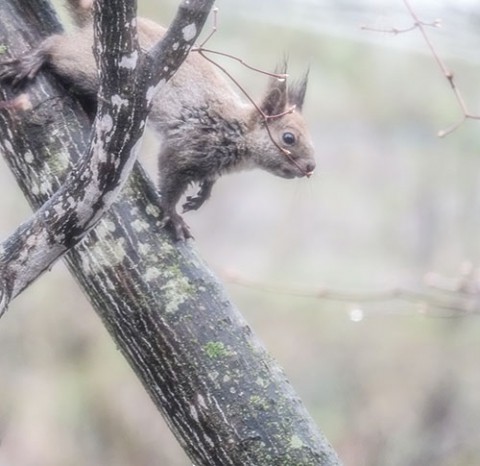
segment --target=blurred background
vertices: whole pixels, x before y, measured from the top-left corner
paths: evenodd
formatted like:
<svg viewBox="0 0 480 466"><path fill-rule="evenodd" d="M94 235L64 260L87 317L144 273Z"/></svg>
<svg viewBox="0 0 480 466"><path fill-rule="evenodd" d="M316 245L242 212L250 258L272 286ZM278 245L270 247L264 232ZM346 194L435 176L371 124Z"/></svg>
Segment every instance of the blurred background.
<svg viewBox="0 0 480 466"><path fill-rule="evenodd" d="M287 53L292 77L299 76L310 66L310 81L304 110L317 150L317 171L310 180L283 180L258 171L226 176L216 184L212 198L199 212L186 215L202 256L225 281L232 298L275 358L279 361L311 413L347 466L478 466L480 462L480 320L479 279L477 268L480 262L480 121L468 120L445 139L436 136L463 116L453 93L418 30L394 36L385 30L410 27L413 22L401 0L246 0L230 2L219 0L219 30L208 47L238 56L253 65L270 70ZM62 263L58 264L13 302L0 324L0 466L191 465ZM441 26L427 31L438 52L452 70L471 112L480 111L480 32L480 7L476 1L410 0L420 18L429 23L441 18ZM5 164L1 161L0 232L4 238L31 213ZM233 62L221 61L254 96L260 97L267 80ZM179 2L139 0L141 13L167 25ZM155 142L150 135L145 144L144 164L153 168Z"/></svg>

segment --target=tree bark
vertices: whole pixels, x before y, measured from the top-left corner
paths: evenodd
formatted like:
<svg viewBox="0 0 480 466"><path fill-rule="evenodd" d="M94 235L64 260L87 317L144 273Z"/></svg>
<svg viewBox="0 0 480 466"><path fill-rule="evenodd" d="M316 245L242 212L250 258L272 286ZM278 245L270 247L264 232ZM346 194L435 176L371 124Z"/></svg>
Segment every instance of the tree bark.
<svg viewBox="0 0 480 466"><path fill-rule="evenodd" d="M162 225L157 193L137 164L119 199L95 228L65 258L70 269L91 300L93 306L189 456L196 466L230 465L283 466L339 465L338 459L328 442L315 425L278 365L266 352L239 313L228 299L222 287L198 256L190 244L175 243ZM65 89L43 72L26 90L34 107L26 112L1 111L0 116L0 147L23 191L35 210L52 196L87 146L90 135L89 120ZM48 2L40 0L4 0L0 5L0 42L8 46L8 54L15 56L48 34L60 29ZM10 89L2 89L4 99L12 96Z"/></svg>

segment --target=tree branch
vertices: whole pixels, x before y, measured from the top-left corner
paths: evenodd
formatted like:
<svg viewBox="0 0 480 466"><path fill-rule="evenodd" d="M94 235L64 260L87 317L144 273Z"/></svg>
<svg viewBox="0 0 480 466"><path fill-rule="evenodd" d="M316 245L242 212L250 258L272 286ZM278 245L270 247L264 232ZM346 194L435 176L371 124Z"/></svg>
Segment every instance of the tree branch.
<svg viewBox="0 0 480 466"><path fill-rule="evenodd" d="M320 287L316 289L305 289L259 282L243 277L231 270L222 274L223 279L229 283L262 292L278 295L348 303L358 310L360 305L365 305L377 303L385 303L395 301L403 301L415 305L415 312L432 317L462 317L469 314L479 314L478 301L479 295L478 290L467 293L460 289L453 290L438 286L439 276L435 274L429 274L426 278L426 284L430 287L426 289L410 289L402 287L397 287L371 291L336 290L328 287ZM446 297L435 292L450 292Z"/></svg>
<svg viewBox="0 0 480 466"><path fill-rule="evenodd" d="M445 129L438 131L437 135L440 137L445 137L454 131L464 123L468 119L480 120L480 115L474 114L469 110L462 93L456 82L454 73L449 69L437 51L427 32L426 28L431 27L438 28L442 23L438 19L432 22L427 22L420 20L415 10L411 5L409 0L402 0L414 22L411 26L402 29L394 27L387 29L378 29L363 25L360 29L369 31L396 34L395 35L412 31L418 29L421 34L441 72L450 85L462 113L460 120Z"/></svg>
<svg viewBox="0 0 480 466"><path fill-rule="evenodd" d="M128 180L119 199L109 210L93 231L65 257L70 268L89 297L96 311L190 457L196 466L252 465L267 466L332 466L340 464L330 445L311 420L280 368L268 355L227 297L220 285L189 245L175 243L162 227L157 194L137 165ZM37 208L57 190L71 163L83 152L90 133L88 120L62 88L43 75L27 88L33 110L23 112L1 111L0 116L0 143L5 157L31 204ZM31 44L40 41L39 28L57 27L47 4L38 0L4 0L0 5L0 42L8 42L11 55L28 48L25 36ZM183 7L209 3L184 0ZM42 8L42 24L35 20L38 8ZM19 24L19 11L28 22Z"/></svg>

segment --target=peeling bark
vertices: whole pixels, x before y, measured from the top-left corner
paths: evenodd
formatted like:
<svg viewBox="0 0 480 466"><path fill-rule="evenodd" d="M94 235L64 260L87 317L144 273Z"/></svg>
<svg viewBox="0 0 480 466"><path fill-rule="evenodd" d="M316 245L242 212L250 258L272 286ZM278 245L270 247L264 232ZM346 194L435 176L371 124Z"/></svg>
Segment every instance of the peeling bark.
<svg viewBox="0 0 480 466"><path fill-rule="evenodd" d="M245 466L295 466L338 465L339 461L323 434L318 430L280 368L270 357L225 294L223 289L189 244L175 243L163 228L157 193L136 165L119 198L98 224L65 258L70 269L91 300L93 306L189 456L196 466L232 465ZM45 73L26 89L34 108L24 112L1 111L0 116L0 147L29 202L36 210L58 190L71 167L87 147L90 133L89 122L77 104L59 84ZM8 53L14 56L59 27L47 2L36 0L4 0L0 5L0 42L8 45ZM3 260L11 260L12 251L28 256L28 233L37 229L44 235L50 231L39 221L21 228L23 245L7 244ZM168 53L167 43L151 50L145 59L154 61L164 53ZM65 234L69 216L57 225L59 234ZM124 131L139 131L142 124L122 127ZM160 78L147 74L143 75L150 85ZM134 149L136 135L129 133L130 150ZM11 90L1 89L5 97L12 97ZM184 0L181 7L188 9L192 1ZM120 92L123 80L118 78L116 91ZM207 8L212 3L206 0L197 2ZM114 115L121 121L123 108ZM61 240L61 249L72 245ZM7 283L11 276L4 274L1 279ZM130 54L136 49L133 37ZM73 239L81 232L74 229ZM114 154L113 147L105 153Z"/></svg>

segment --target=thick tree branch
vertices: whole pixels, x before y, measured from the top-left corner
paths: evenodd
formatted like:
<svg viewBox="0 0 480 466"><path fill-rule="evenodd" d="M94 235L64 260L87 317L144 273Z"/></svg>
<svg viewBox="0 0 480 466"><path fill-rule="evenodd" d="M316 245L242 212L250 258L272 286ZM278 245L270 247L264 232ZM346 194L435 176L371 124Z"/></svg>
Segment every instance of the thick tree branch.
<svg viewBox="0 0 480 466"><path fill-rule="evenodd" d="M89 297L96 311L196 466L250 465L265 466L294 466L338 465L338 459L325 438L317 429L279 367L267 354L217 282L188 244L175 244L162 227L156 192L136 167L127 182L121 196L95 228L66 257L67 263ZM32 110L24 112L1 111L0 116L0 143L7 161L32 205L37 209L57 190L71 163L83 152L90 133L88 120L64 91L42 75L27 90L32 103ZM4 0L0 5L0 42L8 42L11 55L29 48L21 31L30 31L27 36L29 44L40 41L39 34L34 32L36 9L43 8L43 24L55 25L51 16L46 20L47 6L37 0ZM184 0L183 6L209 4ZM28 23L19 24L18 10Z"/></svg>

